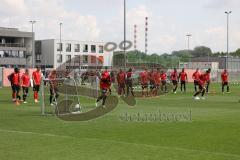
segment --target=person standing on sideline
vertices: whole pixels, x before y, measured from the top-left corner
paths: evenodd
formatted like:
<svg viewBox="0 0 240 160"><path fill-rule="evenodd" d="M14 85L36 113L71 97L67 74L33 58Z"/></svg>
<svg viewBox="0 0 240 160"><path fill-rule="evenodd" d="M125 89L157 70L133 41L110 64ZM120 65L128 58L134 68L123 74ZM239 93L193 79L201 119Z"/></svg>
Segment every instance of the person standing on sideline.
<svg viewBox="0 0 240 160"><path fill-rule="evenodd" d="M194 81L194 88L196 93L197 91L197 85L199 88L199 83L198 85L199 81L198 83L199 77L201 74L199 70L199 69L198 67L194 73L193 72L192 78Z"/></svg>
<svg viewBox="0 0 240 160"><path fill-rule="evenodd" d="M171 74L171 78L173 86L173 93L176 94L177 93L176 90L177 92L178 82L178 75L177 70L175 67L174 70Z"/></svg>
<svg viewBox="0 0 240 160"><path fill-rule="evenodd" d="M206 76L206 92L208 95L209 91L209 88L211 80L211 69L209 68L207 73Z"/></svg>
<svg viewBox="0 0 240 160"><path fill-rule="evenodd" d="M29 91L30 82L30 78L29 71L28 69L25 69L25 73L21 76L21 81L23 93L23 103L26 104L27 103L26 99Z"/></svg>
<svg viewBox="0 0 240 160"><path fill-rule="evenodd" d="M186 82L188 81L187 72L186 74L184 67L180 73L179 72L179 77L178 77L180 80L181 88L181 92L183 92L183 88L184 88L184 92L186 92Z"/></svg>
<svg viewBox="0 0 240 160"><path fill-rule="evenodd" d="M222 92L224 95L224 89L226 85L227 87L227 93L231 93L229 91L229 82L228 77L229 75L227 70L226 69L222 72L221 76L222 82Z"/></svg>
<svg viewBox="0 0 240 160"><path fill-rule="evenodd" d="M34 96L34 102L36 103L40 102L38 100L38 93L40 89L41 81L41 73L40 68L41 67L37 66L37 70L32 73L33 86Z"/></svg>

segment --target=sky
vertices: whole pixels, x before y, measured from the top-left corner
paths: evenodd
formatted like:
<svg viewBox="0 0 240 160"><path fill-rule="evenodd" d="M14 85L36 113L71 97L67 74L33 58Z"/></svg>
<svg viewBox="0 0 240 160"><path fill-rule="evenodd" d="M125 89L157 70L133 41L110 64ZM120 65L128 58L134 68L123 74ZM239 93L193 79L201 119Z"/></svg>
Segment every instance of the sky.
<svg viewBox="0 0 240 160"><path fill-rule="evenodd" d="M148 46L149 53L156 53L161 54L166 53L170 53L175 50L180 50L187 49L187 39L186 34L191 34L190 43L190 49L203 45L211 48L213 52L222 51L226 51L226 37L227 17L224 11L233 11L229 18L229 50L234 51L240 47L240 0L126 0L127 6L127 39L133 42L134 25L138 25L137 32L137 49L144 52L144 44L145 16L149 17L149 33L148 37L149 41ZM31 27L30 20L36 20L37 22L34 26L34 30L36 34L36 39L51 39L49 38L59 39L59 23L62 22L62 39L71 40L111 42L115 42L119 44L123 39L123 0L0 0L0 26L18 28L24 31L31 31Z"/></svg>

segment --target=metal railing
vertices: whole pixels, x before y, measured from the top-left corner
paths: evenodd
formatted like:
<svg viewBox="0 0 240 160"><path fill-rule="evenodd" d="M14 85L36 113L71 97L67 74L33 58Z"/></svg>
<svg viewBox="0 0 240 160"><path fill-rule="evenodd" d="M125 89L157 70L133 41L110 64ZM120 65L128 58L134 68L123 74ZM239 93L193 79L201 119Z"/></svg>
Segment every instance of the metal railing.
<svg viewBox="0 0 240 160"><path fill-rule="evenodd" d="M25 44L17 43L0 43L0 47L12 47L25 48L26 47Z"/></svg>

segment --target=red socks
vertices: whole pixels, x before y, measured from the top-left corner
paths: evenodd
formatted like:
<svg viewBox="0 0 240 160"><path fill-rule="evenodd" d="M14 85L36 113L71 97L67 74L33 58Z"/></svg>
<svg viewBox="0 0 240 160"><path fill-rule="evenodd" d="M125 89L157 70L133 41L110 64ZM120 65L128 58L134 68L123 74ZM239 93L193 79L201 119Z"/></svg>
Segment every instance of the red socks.
<svg viewBox="0 0 240 160"><path fill-rule="evenodd" d="M38 101L38 92L36 91L34 91L34 99L37 99Z"/></svg>

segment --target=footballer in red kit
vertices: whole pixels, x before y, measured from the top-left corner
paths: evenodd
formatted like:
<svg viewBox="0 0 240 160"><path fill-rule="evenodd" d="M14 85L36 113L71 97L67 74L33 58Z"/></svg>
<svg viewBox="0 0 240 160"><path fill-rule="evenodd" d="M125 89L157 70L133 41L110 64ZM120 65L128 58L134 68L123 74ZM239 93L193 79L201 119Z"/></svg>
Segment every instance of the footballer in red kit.
<svg viewBox="0 0 240 160"><path fill-rule="evenodd" d="M171 79L173 86L173 93L177 93L176 92L178 85L178 75L177 70L175 67L174 70L171 74Z"/></svg>
<svg viewBox="0 0 240 160"><path fill-rule="evenodd" d="M145 71L142 71L139 75L140 81L142 88L142 96L145 97L143 96L148 96L148 89L149 75L146 67L144 70Z"/></svg>
<svg viewBox="0 0 240 160"><path fill-rule="evenodd" d="M197 91L197 86L199 86L199 83L198 85L199 82L198 83L199 78L199 77L201 74L198 68L197 68L195 72L193 73L192 78L194 81L194 88L196 93Z"/></svg>
<svg viewBox="0 0 240 160"><path fill-rule="evenodd" d="M122 71L124 70L120 69L118 74L117 75L118 90L118 94L121 95L125 95L125 91L126 81L126 76L125 72Z"/></svg>
<svg viewBox="0 0 240 160"><path fill-rule="evenodd" d="M148 75L150 88L150 95L153 96L155 88L155 84L154 77L155 72L153 68L149 73Z"/></svg>
<svg viewBox="0 0 240 160"><path fill-rule="evenodd" d="M222 72L221 76L222 82L222 93L224 93L225 86L227 86L227 91L229 94L229 81L228 77L229 75L227 70L226 69Z"/></svg>
<svg viewBox="0 0 240 160"><path fill-rule="evenodd" d="M52 106L56 105L58 97L59 97L58 88L57 76L57 72L56 70L52 70L50 74L48 76L50 88L50 94L49 99L51 107Z"/></svg>
<svg viewBox="0 0 240 160"><path fill-rule="evenodd" d="M132 72L132 68L130 68L126 74L126 78L127 92L127 96L129 96L129 92L131 91L132 96L134 96L133 87L133 81L132 77L133 73Z"/></svg>
<svg viewBox="0 0 240 160"><path fill-rule="evenodd" d="M209 93L209 89L211 81L211 70L209 67L206 77L206 93Z"/></svg>
<svg viewBox="0 0 240 160"><path fill-rule="evenodd" d="M18 68L14 68L14 72L8 76L9 81L11 82L12 90L12 98L13 102L19 102L17 101L21 100L20 91L20 84L21 86L20 81L21 81L20 74L20 70Z"/></svg>
<svg viewBox="0 0 240 160"><path fill-rule="evenodd" d="M167 74L163 71L161 71L160 80L161 78L161 91L165 93L167 93Z"/></svg>
<svg viewBox="0 0 240 160"><path fill-rule="evenodd" d="M102 107L105 108L105 104L107 97L107 93L109 89L109 88L111 85L111 78L110 74L107 69L107 66L104 71L102 73L100 79L100 88L102 93L97 99L96 103L96 107L98 107L98 103L102 100Z"/></svg>
<svg viewBox="0 0 240 160"><path fill-rule="evenodd" d="M25 73L23 73L23 75L21 77L21 83L22 81L21 85L22 83L23 97L23 103L27 103L26 100L29 90L30 83L30 79L29 70L27 69L25 69Z"/></svg>
<svg viewBox="0 0 240 160"><path fill-rule="evenodd" d="M187 72L186 74L184 67L181 72L180 71L179 76L181 87L180 86L181 92L182 92L184 88L184 92L186 92L186 82L188 81Z"/></svg>
<svg viewBox="0 0 240 160"><path fill-rule="evenodd" d="M159 95L158 94L159 88L160 88L161 80L161 75L159 67L156 72L155 70L153 77L154 77L154 87L155 85L154 89L155 87L153 94L155 96Z"/></svg>
<svg viewBox="0 0 240 160"><path fill-rule="evenodd" d="M204 99L205 99L204 95L206 90L205 86L207 75L209 74L209 70L207 70L206 73L200 74L198 80L197 78L199 89L194 95L194 99L197 100L201 99L197 96L200 94L201 94L201 98Z"/></svg>
<svg viewBox="0 0 240 160"><path fill-rule="evenodd" d="M33 86L34 96L34 102L36 103L40 102L38 100L38 93L40 89L41 81L41 73L40 68L41 67L37 66L37 70L32 73Z"/></svg>

